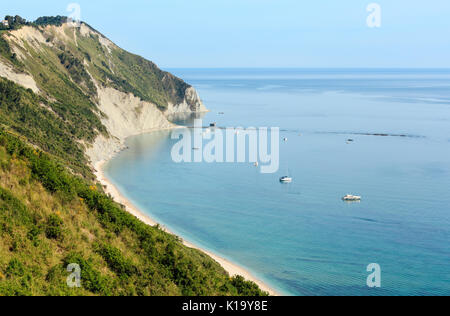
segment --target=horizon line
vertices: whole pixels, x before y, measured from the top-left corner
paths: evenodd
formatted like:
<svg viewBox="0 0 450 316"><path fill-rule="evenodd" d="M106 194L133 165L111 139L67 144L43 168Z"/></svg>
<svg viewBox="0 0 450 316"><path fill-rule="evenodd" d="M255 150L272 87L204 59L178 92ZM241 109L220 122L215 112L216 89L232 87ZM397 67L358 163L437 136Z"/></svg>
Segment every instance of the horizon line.
<svg viewBox="0 0 450 316"><path fill-rule="evenodd" d="M272 66L244 67L235 66L229 67L225 66L205 67L201 66L197 67L175 67L171 66L169 67L161 66L162 69L284 69L288 70L291 69L314 70L362 70L360 69L367 70L449 70L450 72L450 67L301 67L297 66L289 67L270 67Z"/></svg>

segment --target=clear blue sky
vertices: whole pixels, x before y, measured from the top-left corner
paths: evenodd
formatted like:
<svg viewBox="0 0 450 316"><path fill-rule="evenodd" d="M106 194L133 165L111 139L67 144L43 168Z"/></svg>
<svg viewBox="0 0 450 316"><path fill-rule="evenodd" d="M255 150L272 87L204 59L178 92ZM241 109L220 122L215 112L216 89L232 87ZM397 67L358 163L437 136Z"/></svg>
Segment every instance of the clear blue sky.
<svg viewBox="0 0 450 316"><path fill-rule="evenodd" d="M43 15L68 15L66 8L70 2L80 3L82 19L90 24L123 48L154 61L162 67L443 67L450 68L450 0L444 0L298 0L139 0L118 1L92 0L67 1L55 0L15 0L0 3L0 15L17 14L31 20ZM373 29L366 26L366 19L369 14L366 10L367 5L373 2L380 3L382 10L382 28Z"/></svg>

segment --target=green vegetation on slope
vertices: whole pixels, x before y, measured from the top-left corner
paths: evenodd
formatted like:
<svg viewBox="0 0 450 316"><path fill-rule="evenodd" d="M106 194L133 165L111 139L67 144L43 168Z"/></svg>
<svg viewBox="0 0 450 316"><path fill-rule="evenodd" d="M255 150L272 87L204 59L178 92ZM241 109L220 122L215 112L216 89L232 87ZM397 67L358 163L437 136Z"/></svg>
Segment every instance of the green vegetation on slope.
<svg viewBox="0 0 450 316"><path fill-rule="evenodd" d="M16 54L12 52L9 45L2 35L3 33L4 32L0 31L0 55L13 64L16 68L16 69L21 70L23 69L23 65L17 58Z"/></svg>
<svg viewBox="0 0 450 316"><path fill-rule="evenodd" d="M78 59L69 51L65 51L57 55L61 63L67 70L75 83L79 85L84 85L87 89L89 95L94 96L96 95L96 88L90 77L88 73L82 64L82 62Z"/></svg>
<svg viewBox="0 0 450 316"><path fill-rule="evenodd" d="M161 71L155 64L139 56L132 54L120 49L112 51L112 62L116 66L114 70L129 84L134 87L133 93L142 99L154 103L160 108L165 109L168 103L178 104L182 102L185 96L185 92L189 85L169 73ZM117 87L127 91L126 85L124 88L119 83Z"/></svg>
<svg viewBox="0 0 450 316"><path fill-rule="evenodd" d="M68 124L77 132L76 137L81 140L93 141L98 132L106 133L106 130L100 121L96 113L97 108L92 97L94 88L92 83L84 68L80 67L80 61L76 61L75 57L68 52L64 53L64 50L43 46L41 50L37 51L27 44L25 44L29 57L24 61L25 67L33 76L38 85L48 96L56 101L50 104L51 109L55 112ZM64 56L70 56L68 61Z"/></svg>
<svg viewBox="0 0 450 316"><path fill-rule="evenodd" d="M4 78L0 78L0 295L265 295L256 285L239 277L230 278L223 268L202 252L184 247L178 237L166 233L157 227L150 227L129 214L103 192L102 188L93 182L94 177L85 157L83 143L91 143L99 133L109 136L101 121L102 113L98 113L94 78L99 85L115 87L125 92L130 92L163 108L170 102L175 104L183 100L187 84L171 75L160 70L152 63L122 50L113 45L102 44L98 34L81 34L80 30L54 28L62 23L61 17L37 19L37 24L48 25L37 29L45 38L47 44L25 40L19 43L0 32L0 60L12 66L17 72L25 71L33 77L40 90L39 95ZM81 288L69 288L66 283L68 265L74 263L81 267ZM20 62L14 52L21 56Z"/></svg>
<svg viewBox="0 0 450 316"><path fill-rule="evenodd" d="M27 90L5 79L0 78L0 124L23 136L33 144L59 158L63 161L73 170L78 173L88 176L90 175L90 169L87 165L87 161L82 150L81 146L77 143L77 139L93 139L95 135L94 131L90 127L90 121L85 117L91 116L93 121L98 118L92 113L67 113L66 105L61 103L50 103L44 98L36 95L31 90ZM72 115L72 120L66 119Z"/></svg>
<svg viewBox="0 0 450 316"><path fill-rule="evenodd" d="M251 295L264 295L254 283L248 282L239 277L230 278L218 264L201 252L184 246L177 237L166 233L158 228L146 225L125 211L102 192L100 188L85 180L66 171L64 167L48 155L29 146L10 133L0 129L0 295ZM77 263L81 268L81 288L69 288L65 282L68 276L67 265Z"/></svg>
<svg viewBox="0 0 450 316"><path fill-rule="evenodd" d="M161 70L153 63L137 55L128 52L112 44L108 49L100 43L99 35L95 34L84 36L77 32L77 49L80 58L86 58L89 62L89 72L100 82L127 93L132 93L143 100L154 103L162 110L166 109L168 103L177 104L181 103L184 99L186 89L190 87L187 83L167 72Z"/></svg>

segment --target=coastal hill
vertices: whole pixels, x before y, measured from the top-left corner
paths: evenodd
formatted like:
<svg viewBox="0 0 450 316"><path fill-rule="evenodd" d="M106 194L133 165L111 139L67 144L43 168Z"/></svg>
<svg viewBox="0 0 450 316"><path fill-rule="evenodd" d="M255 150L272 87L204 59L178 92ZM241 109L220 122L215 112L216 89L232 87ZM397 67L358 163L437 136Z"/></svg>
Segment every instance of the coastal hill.
<svg viewBox="0 0 450 316"><path fill-rule="evenodd" d="M167 117L175 113L192 113L206 111L195 89L175 76L161 70L152 62L123 50L85 23L74 25L64 17L44 17L30 23L19 17L8 16L0 28L0 295L266 295L255 284L240 277L230 277L220 265L202 252L185 246L179 238L164 231L159 227L148 226L127 212L107 195L95 176L94 164L109 158L122 147L126 137L154 130L174 127ZM81 267L81 287L67 287L67 266L74 263Z"/></svg>
<svg viewBox="0 0 450 316"><path fill-rule="evenodd" d="M155 129L168 128L173 125L166 119L167 115L179 112L202 112L206 110L194 88L169 73L162 71L153 63L139 56L130 53L118 47L104 36L83 22L78 26L68 22L66 17L42 17L31 23L25 22L21 17L10 19L11 30L3 31L0 41L0 75L32 91L39 98L38 103L47 111L43 113L47 120L56 120L65 124L59 124L57 134L63 134L64 147L56 145L51 148L42 143L55 138L48 129L40 128L39 134L32 130L38 128L36 120L24 119L25 124L29 125L27 137L37 145L53 154L77 157L75 169L84 168L88 164L84 152L93 164L108 157L121 148L121 144L126 137ZM85 148L78 146L77 142L84 144ZM69 142L70 137L76 142Z"/></svg>

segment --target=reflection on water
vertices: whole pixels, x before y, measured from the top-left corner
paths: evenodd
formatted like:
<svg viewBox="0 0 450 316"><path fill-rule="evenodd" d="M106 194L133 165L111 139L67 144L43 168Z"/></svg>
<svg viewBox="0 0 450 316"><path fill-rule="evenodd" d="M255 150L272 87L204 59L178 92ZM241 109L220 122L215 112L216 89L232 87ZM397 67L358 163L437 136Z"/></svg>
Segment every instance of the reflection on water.
<svg viewBox="0 0 450 316"><path fill-rule="evenodd" d="M175 124L185 126L193 126L194 124L194 120L199 119L203 119L206 115L208 113L176 113L168 115L168 120Z"/></svg>

